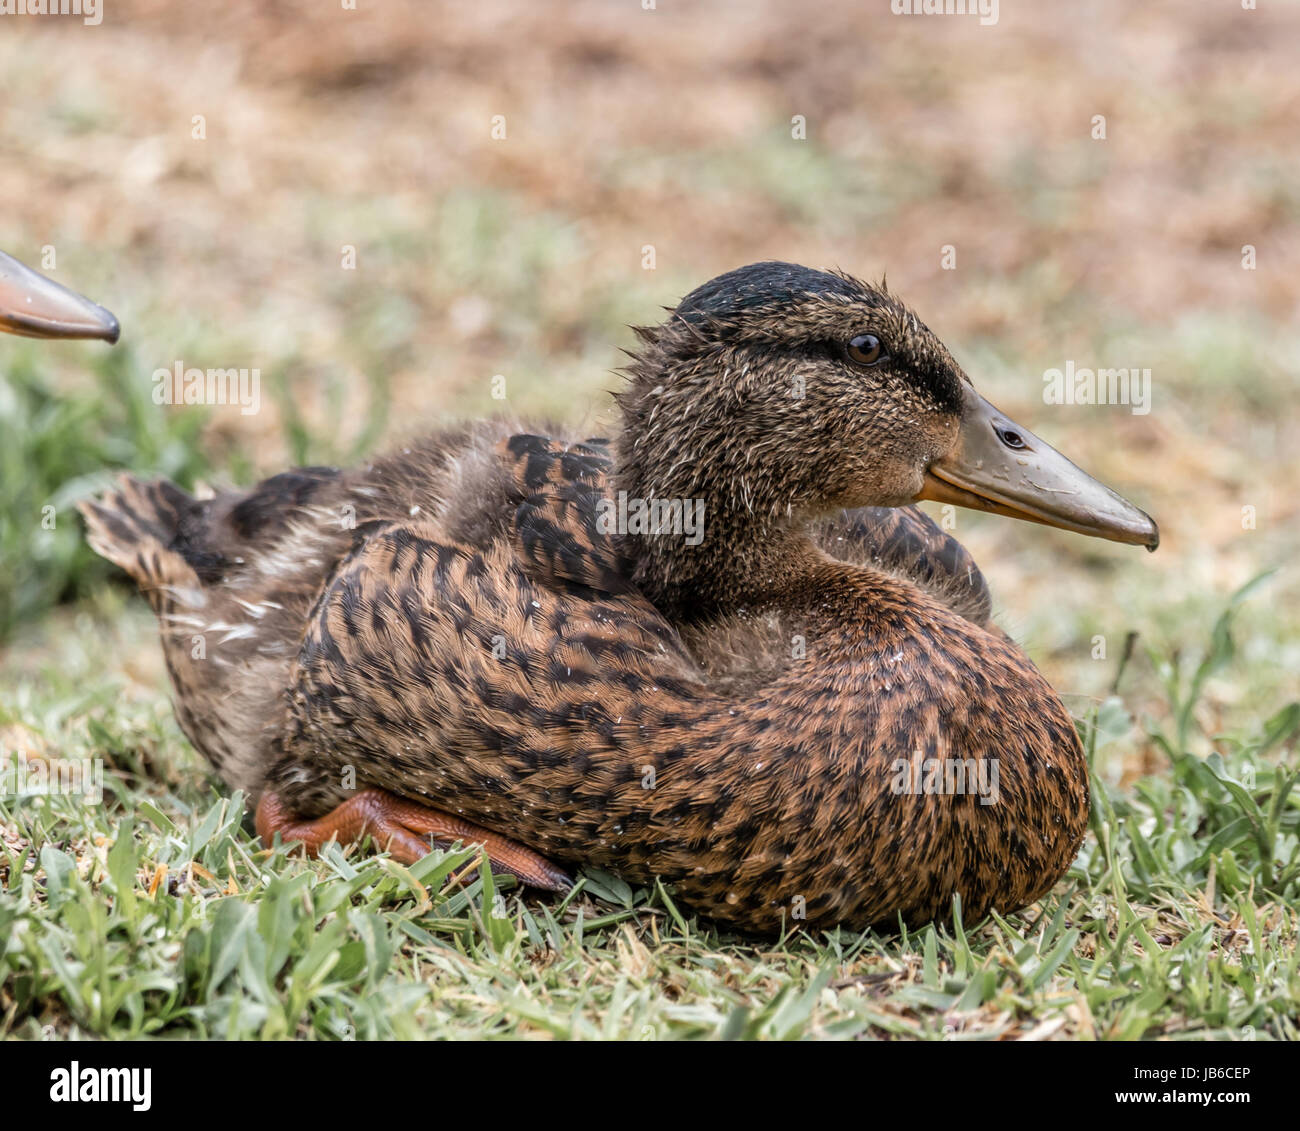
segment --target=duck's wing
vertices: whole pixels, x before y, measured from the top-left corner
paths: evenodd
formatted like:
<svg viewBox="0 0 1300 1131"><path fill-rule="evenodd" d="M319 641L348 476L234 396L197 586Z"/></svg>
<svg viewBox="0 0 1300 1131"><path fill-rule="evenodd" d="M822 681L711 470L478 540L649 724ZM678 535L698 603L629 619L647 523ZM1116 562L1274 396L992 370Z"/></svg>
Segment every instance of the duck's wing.
<svg viewBox="0 0 1300 1131"><path fill-rule="evenodd" d="M310 616L322 592L366 544L408 528L441 545L466 547L477 553L504 546L542 588L570 586L614 595L624 588L613 548L586 517L609 463L603 449L525 436L510 444L511 429L500 423L433 433L386 458L351 472L312 466L278 474L245 491L225 490L200 499L168 482L122 477L117 488L80 504L93 548L130 574L157 614L178 717L185 732L231 787L256 793L266 769L268 737L281 725L284 693Z"/></svg>
<svg viewBox="0 0 1300 1131"><path fill-rule="evenodd" d="M584 548L586 524L572 503L558 508L534 492L518 506L518 518L505 536L485 546L451 542L437 525L415 521L374 526L334 573L310 615L286 699L288 719L268 775L268 786L297 813L315 816L347 801L346 772L358 786L381 788L430 805L448 796L473 807L488 828L516 827L517 796L546 796L556 807L599 785L595 752L607 749L614 733L634 726L635 709L656 694L700 681L700 673L675 630L641 595L611 592L614 582L601 548ZM628 762L627 774L640 773L639 763Z"/></svg>
<svg viewBox="0 0 1300 1131"><path fill-rule="evenodd" d="M991 615L991 595L985 578L966 548L915 505L894 508L868 507L847 510L816 523L812 531L814 539L823 550L841 560L880 568L913 581L972 622L985 627Z"/></svg>
<svg viewBox="0 0 1300 1131"><path fill-rule="evenodd" d="M612 463L606 440L592 440L569 444L544 436L519 434L502 441L497 449L507 468L515 506L511 536L519 561L536 582L553 587L578 587L597 593L620 595L637 592L630 579L631 563L621 555L608 518L608 479Z"/></svg>

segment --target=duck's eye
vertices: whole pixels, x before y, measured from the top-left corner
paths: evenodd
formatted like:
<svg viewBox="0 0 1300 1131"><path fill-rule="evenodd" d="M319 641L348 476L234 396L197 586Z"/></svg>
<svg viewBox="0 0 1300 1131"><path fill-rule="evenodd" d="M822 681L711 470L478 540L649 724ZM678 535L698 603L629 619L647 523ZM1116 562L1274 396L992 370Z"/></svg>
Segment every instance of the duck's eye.
<svg viewBox="0 0 1300 1131"><path fill-rule="evenodd" d="M850 359L857 364L868 366L876 364L885 358L883 347L879 338L872 334L861 334L854 337L849 341L846 351Z"/></svg>
<svg viewBox="0 0 1300 1131"><path fill-rule="evenodd" d="M1001 441L1008 447L1012 449L1022 449L1028 446L1021 435L1017 432L1009 428L1003 428L999 427L995 429Z"/></svg>

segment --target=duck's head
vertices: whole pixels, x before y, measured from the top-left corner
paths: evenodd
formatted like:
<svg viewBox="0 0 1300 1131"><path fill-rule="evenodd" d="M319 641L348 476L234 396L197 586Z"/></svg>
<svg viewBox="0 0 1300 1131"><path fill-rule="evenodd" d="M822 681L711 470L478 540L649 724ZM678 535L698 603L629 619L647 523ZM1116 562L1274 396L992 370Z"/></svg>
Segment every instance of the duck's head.
<svg viewBox="0 0 1300 1131"><path fill-rule="evenodd" d="M0 251L0 331L28 337L52 339L93 338L115 343L119 335L119 322L109 311L25 266L13 258Z"/></svg>
<svg viewBox="0 0 1300 1131"><path fill-rule="evenodd" d="M775 261L732 270L690 293L660 328L638 331L644 345L629 368L630 385L619 397L625 425L619 444L622 485L657 498L703 498L715 517L750 515L766 526L843 507L901 505L928 498L1020 518L1116 541L1156 547L1159 531L1149 516L1072 464L1068 459L982 398L942 342L911 311L885 290L848 277Z"/></svg>

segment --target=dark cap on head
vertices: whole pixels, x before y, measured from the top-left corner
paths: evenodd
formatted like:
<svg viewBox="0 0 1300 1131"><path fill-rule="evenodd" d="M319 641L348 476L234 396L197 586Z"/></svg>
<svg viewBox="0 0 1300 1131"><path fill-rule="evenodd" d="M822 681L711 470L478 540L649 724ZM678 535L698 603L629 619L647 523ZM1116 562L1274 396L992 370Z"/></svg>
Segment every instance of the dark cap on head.
<svg viewBox="0 0 1300 1131"><path fill-rule="evenodd" d="M811 295L834 296L862 301L871 299L874 293L850 278L794 264L777 261L763 261L732 270L698 287L684 298L675 310L678 315L691 321L710 316L723 317L786 305Z"/></svg>

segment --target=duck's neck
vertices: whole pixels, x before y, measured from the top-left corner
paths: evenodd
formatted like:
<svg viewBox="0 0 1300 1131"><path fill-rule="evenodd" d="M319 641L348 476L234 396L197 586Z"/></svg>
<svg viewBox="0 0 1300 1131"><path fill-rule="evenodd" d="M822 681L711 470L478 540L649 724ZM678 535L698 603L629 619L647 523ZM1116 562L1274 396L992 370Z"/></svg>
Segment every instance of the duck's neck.
<svg viewBox="0 0 1300 1131"><path fill-rule="evenodd" d="M697 621L737 611L756 611L779 602L782 596L800 587L801 580L811 575L818 555L805 536L786 528L740 532L743 536L730 539L715 527L698 547L664 547L662 538L634 536L627 543L636 562L635 583L658 608L675 621Z"/></svg>
<svg viewBox="0 0 1300 1131"><path fill-rule="evenodd" d="M825 560L804 532L802 522L764 510L759 499L738 500L727 497L704 482L680 476L676 482L642 475L639 468L624 465L615 473L613 502L619 517L622 550L634 564L634 583L666 615L678 622L694 622L741 610L754 611L785 600Z"/></svg>
<svg viewBox="0 0 1300 1131"><path fill-rule="evenodd" d="M741 609L755 610L784 599L824 558L804 534L811 500L799 495L800 483L826 484L837 474L832 451L809 451L789 436L778 436L779 424L761 413L727 412L693 394L702 378L657 353L634 364L635 381L618 399L624 420L616 446L612 484L620 522L621 547L633 563L634 580L649 599L674 621L698 621ZM633 515L670 518L656 530L630 521Z"/></svg>

